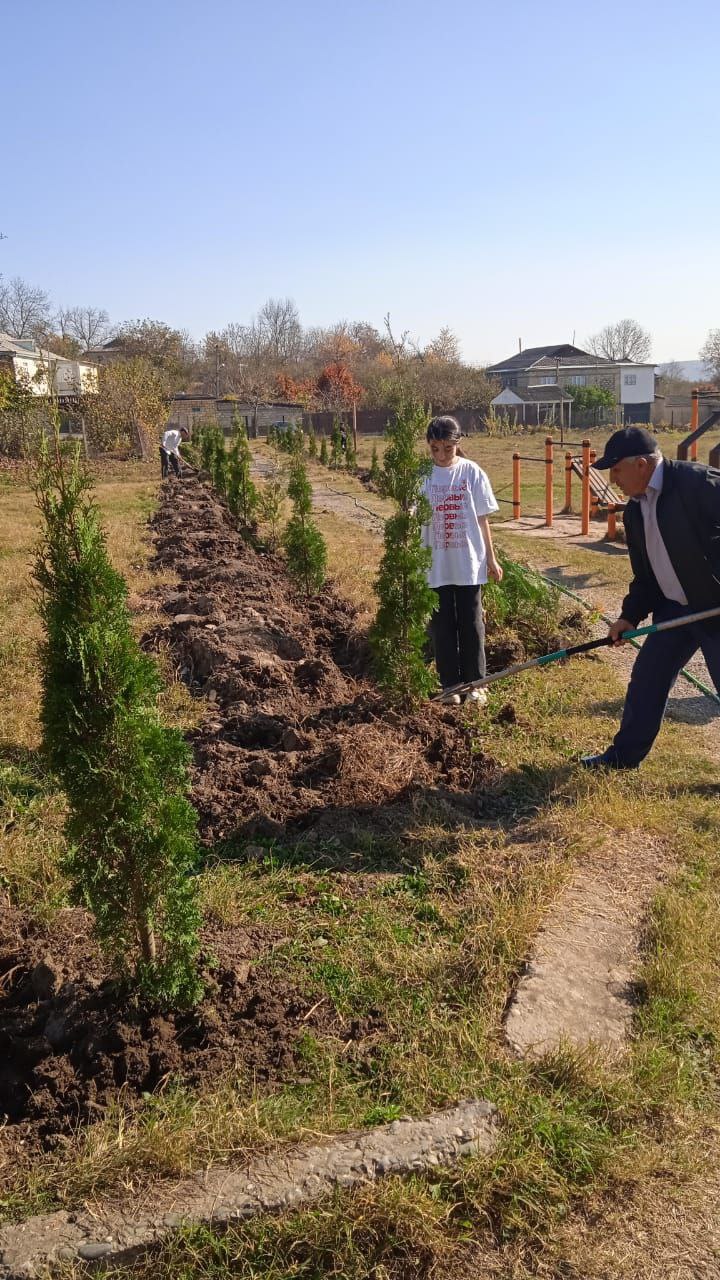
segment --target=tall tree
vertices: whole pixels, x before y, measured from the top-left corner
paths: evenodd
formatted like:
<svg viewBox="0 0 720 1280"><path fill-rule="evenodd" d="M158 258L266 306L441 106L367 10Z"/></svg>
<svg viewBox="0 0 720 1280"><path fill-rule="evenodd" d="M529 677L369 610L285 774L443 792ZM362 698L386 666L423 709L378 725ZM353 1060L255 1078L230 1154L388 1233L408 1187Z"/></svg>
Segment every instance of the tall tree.
<svg viewBox="0 0 720 1280"><path fill-rule="evenodd" d="M0 280L0 330L15 338L40 340L51 330L51 304L48 294L42 289L29 285L18 276L6 281Z"/></svg>
<svg viewBox="0 0 720 1280"><path fill-rule="evenodd" d="M627 318L617 322L609 324L588 340L588 345L591 352L613 361L631 361L640 362L649 361L652 344L650 334L632 319Z"/></svg>
<svg viewBox="0 0 720 1280"><path fill-rule="evenodd" d="M720 328L709 330L705 344L699 354L705 365L706 370L709 376L715 381L720 383Z"/></svg>
<svg viewBox="0 0 720 1280"><path fill-rule="evenodd" d="M68 308L60 308L56 315L56 324L61 337L73 340L77 343L80 353L85 353L107 341L111 333L108 313L104 309L87 306L77 306Z"/></svg>

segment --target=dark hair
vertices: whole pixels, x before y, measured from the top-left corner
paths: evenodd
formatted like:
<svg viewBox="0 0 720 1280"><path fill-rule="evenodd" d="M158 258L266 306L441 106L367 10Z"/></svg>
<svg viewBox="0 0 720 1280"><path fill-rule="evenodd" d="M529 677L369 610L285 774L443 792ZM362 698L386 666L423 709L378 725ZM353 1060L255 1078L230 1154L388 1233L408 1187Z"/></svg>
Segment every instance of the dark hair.
<svg viewBox="0 0 720 1280"><path fill-rule="evenodd" d="M427 441L448 441L458 445L463 434L460 425L456 419L450 415L442 415L432 419L428 426L426 436ZM462 452L458 447L458 456L465 457Z"/></svg>

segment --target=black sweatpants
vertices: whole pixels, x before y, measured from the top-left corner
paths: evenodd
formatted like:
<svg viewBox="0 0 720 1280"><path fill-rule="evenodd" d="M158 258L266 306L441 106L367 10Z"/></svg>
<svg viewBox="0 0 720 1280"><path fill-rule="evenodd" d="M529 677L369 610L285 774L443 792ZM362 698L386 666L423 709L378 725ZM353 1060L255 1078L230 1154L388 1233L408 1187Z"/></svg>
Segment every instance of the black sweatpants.
<svg viewBox="0 0 720 1280"><path fill-rule="evenodd" d="M431 618L430 629L433 642L436 666L442 687L447 688L456 684L481 679L486 675L485 649L484 645L485 635L480 586L462 586L448 585L435 589L438 599L438 606Z"/></svg>
<svg viewBox="0 0 720 1280"><path fill-rule="evenodd" d="M181 477L181 472L180 461L177 455L166 450L160 445L161 469L161 477L165 478L168 474L170 467L176 476Z"/></svg>

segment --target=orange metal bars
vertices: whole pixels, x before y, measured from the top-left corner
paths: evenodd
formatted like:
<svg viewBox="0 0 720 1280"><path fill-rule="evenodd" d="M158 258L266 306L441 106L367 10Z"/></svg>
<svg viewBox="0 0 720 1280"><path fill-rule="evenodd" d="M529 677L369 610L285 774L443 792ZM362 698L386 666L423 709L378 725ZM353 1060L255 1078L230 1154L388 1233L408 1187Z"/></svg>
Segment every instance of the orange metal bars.
<svg viewBox="0 0 720 1280"><path fill-rule="evenodd" d="M565 454L565 504L563 508L563 514L572 514L572 486L573 464L573 455L567 451Z"/></svg>
<svg viewBox="0 0 720 1280"><path fill-rule="evenodd" d="M582 445L582 493L581 516L581 535L588 536L590 529L590 458L591 446L589 440L583 440Z"/></svg>
<svg viewBox="0 0 720 1280"><path fill-rule="evenodd" d="M549 529L553 524L553 485L554 459L553 440L551 436L547 436L545 442L545 524Z"/></svg>
<svg viewBox="0 0 720 1280"><path fill-rule="evenodd" d="M597 494L591 487L590 490L590 516L591 520L597 518L599 505L599 500ZM594 466L597 457L597 453L595 449L590 449L590 467Z"/></svg>
<svg viewBox="0 0 720 1280"><path fill-rule="evenodd" d="M615 541L617 537L617 512L615 504L611 504L608 506L607 529L607 541Z"/></svg>

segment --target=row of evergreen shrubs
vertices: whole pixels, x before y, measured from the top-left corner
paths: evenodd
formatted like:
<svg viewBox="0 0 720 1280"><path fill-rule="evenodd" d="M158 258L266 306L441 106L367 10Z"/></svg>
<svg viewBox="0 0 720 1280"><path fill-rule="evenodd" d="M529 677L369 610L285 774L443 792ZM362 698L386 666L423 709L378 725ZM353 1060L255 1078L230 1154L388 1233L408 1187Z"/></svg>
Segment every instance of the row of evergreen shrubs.
<svg viewBox="0 0 720 1280"><path fill-rule="evenodd" d="M133 977L141 992L168 1005L193 1005L203 992L198 967L200 917L193 871L197 856L196 815L189 801L189 750L180 733L161 724L157 703L162 683L155 661L143 654L133 636L124 580L111 566L97 507L77 449L70 463L62 456L57 431L54 448L43 447L36 475L36 496L44 526L36 568L45 638L42 648L43 734L46 754L66 793L68 803L66 867L74 900L92 910L99 938L118 973ZM424 408L407 400L389 427L380 486L396 507L386 523L383 554L376 584L380 607L370 634L380 685L396 704L408 706L431 690L435 681L424 660L426 629L435 599L425 580L430 554L422 544L422 528L431 513L418 492L426 463L419 460L419 446L427 428ZM247 536L255 538L257 516L273 526L285 551L289 570L304 593L318 592L325 578L327 555L324 540L312 517L312 494L299 437L291 454L288 490L293 515L279 536L284 490L278 473L259 489L250 478L251 455L243 424L238 420L229 451L221 429L208 425L197 440L200 462ZM552 603L544 597L527 600L528 580L508 574L507 584L487 598L499 622L510 621L513 599L523 597L533 614Z"/></svg>

